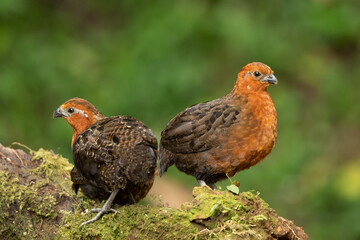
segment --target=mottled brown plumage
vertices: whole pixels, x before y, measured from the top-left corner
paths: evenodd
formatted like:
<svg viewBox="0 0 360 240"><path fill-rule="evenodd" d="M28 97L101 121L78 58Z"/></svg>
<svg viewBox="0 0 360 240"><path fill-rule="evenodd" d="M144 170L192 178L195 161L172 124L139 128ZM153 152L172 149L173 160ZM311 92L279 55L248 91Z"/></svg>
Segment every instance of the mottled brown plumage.
<svg viewBox="0 0 360 240"><path fill-rule="evenodd" d="M160 176L174 163L179 170L195 177L201 185L205 183L215 189L215 183L229 176L233 176L238 172L256 164L265 158L271 151L275 144L277 135L276 127L277 121L277 114L272 100L266 89L272 83L278 83L272 71L267 65L260 63L250 63L239 72L237 81L232 92L224 97L207 102L194 105L186 109L171 120L161 134L160 151Z"/></svg>
<svg viewBox="0 0 360 240"><path fill-rule="evenodd" d="M151 130L144 124L132 117L124 116L105 117L92 105L83 99L73 98L62 105L54 112L54 117L64 117L72 127L74 131L72 142L72 150L75 167L71 172L71 178L75 192L80 188L87 197L94 199L102 200L109 199L104 206L108 208L99 215L111 211L110 207L112 203L123 205L135 203L144 198L152 186L154 179L154 173L156 168L157 150L157 141ZM96 220L92 219L84 224ZM114 199L109 203L110 198Z"/></svg>

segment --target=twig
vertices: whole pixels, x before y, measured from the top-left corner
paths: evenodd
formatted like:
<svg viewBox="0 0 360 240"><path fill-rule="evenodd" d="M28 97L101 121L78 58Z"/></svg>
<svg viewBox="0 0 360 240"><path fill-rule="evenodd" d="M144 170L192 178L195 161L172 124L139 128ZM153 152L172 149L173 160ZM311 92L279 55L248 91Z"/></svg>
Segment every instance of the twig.
<svg viewBox="0 0 360 240"><path fill-rule="evenodd" d="M56 155L52 149L50 151L53 157L54 156L55 158Z"/></svg>
<svg viewBox="0 0 360 240"><path fill-rule="evenodd" d="M28 152L33 152L33 150L27 146L23 144L17 142L13 142L10 146L10 147L14 145L16 145L26 148L28 150L30 151Z"/></svg>
<svg viewBox="0 0 360 240"><path fill-rule="evenodd" d="M18 154L16 150L12 149L11 149L20 161L22 166L23 164L24 166L24 163L22 159Z"/></svg>
<svg viewBox="0 0 360 240"><path fill-rule="evenodd" d="M226 175L226 176L229 180L231 185L232 183L233 185L233 182L229 176L227 172Z"/></svg>
<svg viewBox="0 0 360 240"><path fill-rule="evenodd" d="M296 239L300 239L295 232L294 229L289 226L288 223L285 222L286 226L291 230L293 234Z"/></svg>
<svg viewBox="0 0 360 240"><path fill-rule="evenodd" d="M0 153L0 154L6 161L12 165L19 167L21 166L17 164L13 162L11 162L13 161L1 152Z"/></svg>

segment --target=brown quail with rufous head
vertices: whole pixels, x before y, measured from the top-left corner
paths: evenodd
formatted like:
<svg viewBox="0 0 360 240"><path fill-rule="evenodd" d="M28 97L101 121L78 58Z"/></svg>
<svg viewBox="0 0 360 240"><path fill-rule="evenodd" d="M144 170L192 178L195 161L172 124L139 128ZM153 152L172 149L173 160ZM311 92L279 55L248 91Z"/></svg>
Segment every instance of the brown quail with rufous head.
<svg viewBox="0 0 360 240"><path fill-rule="evenodd" d="M277 136L277 113L272 99L267 91L267 87L271 84L277 84L277 80L269 66L262 63L255 62L246 65L239 73L233 90L227 95L221 98L191 106L180 113L171 120L162 132L159 151L160 157L160 177L173 163L181 171L195 177L202 186L206 184L212 188L216 188L215 183L242 170L247 169L263 160L271 151L275 144Z"/></svg>
<svg viewBox="0 0 360 240"><path fill-rule="evenodd" d="M92 199L107 200L102 209L94 209L90 212L99 212L94 218L81 224L93 222L100 218L104 213L111 212L117 212L110 207L114 203L121 205L135 203L146 196L153 184L157 157L157 141L151 130L143 123L133 117L121 116L106 117L97 110L94 106L84 99L78 98L72 98L55 110L54 117L62 117L69 123L73 130L72 143L72 148L73 158L75 166L71 172L71 179L73 182L73 189L77 192L80 187L84 195Z"/></svg>

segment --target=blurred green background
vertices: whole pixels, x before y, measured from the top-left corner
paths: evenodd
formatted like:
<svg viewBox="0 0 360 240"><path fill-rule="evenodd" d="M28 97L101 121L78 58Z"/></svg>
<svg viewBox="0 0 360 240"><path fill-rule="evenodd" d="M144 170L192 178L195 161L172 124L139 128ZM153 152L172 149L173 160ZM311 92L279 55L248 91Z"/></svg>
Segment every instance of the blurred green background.
<svg viewBox="0 0 360 240"><path fill-rule="evenodd" d="M268 88L278 111L278 142L273 151L265 161L249 170L241 172L232 180L239 180L241 191L256 190L283 217L291 219L308 233L311 239L360 239L360 47L360 0L339 1L334 0L288 1L284 0L264 1L215 0L145 1L93 0L87 1L71 0L57 1L35 0L1 0L0 8L0 144L9 145L16 140L34 149L42 147L51 149L71 159L70 144L72 131L65 121L52 118L52 113L60 104L75 96L87 99L106 115L131 115L141 120L153 129L158 137L168 121L187 106L223 96L232 89L238 71L248 62L259 61L268 64L275 72L280 84ZM195 180L171 167L169 175L190 187L197 185ZM228 181L223 181L222 187L229 185Z"/></svg>

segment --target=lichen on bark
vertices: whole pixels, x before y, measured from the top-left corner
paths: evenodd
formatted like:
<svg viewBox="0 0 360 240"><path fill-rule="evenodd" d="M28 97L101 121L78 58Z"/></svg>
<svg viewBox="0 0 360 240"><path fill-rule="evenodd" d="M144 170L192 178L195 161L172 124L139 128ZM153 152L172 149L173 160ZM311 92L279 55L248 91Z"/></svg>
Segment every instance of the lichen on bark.
<svg viewBox="0 0 360 240"><path fill-rule="evenodd" d="M52 152L41 149L27 154L23 151L3 147L0 143L0 239L207 239L211 238L218 239L307 239L306 233L299 227L295 226L293 222L279 217L273 209L259 197L257 193L245 192L237 195L227 191L214 191L206 187L197 187L193 189L194 199L190 202L184 203L181 209L138 204L123 206L114 206L120 213L114 214L107 214L94 223L80 227L82 222L91 218L94 214L84 215L87 210L96 207L101 207L103 203L99 203L84 197L81 193L77 196L72 192L69 173L72 166L66 159Z"/></svg>

